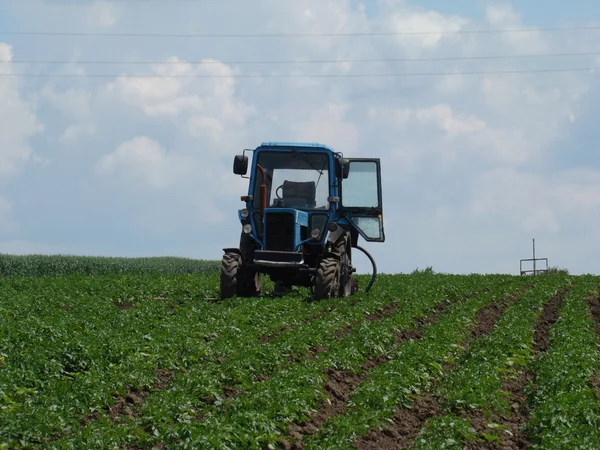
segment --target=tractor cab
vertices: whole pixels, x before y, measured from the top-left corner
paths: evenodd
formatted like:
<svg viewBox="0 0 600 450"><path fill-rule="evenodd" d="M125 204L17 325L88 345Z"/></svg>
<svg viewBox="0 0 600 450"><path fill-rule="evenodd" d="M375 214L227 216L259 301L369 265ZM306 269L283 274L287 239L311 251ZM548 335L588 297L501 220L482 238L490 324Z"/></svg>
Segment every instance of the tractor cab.
<svg viewBox="0 0 600 450"><path fill-rule="evenodd" d="M275 281L277 290L286 290L295 284L315 288L315 296L321 298L351 295L356 289L352 274L355 270L351 263L352 248L364 249L357 246L359 235L368 241L384 242L385 238L383 228L380 169L379 159L348 159L324 145L296 143L264 143L254 150L245 150L243 154L235 156L233 172L250 180L248 194L240 198L246 205L238 212L242 227L239 249L226 248L223 260L221 275L221 296L255 296L260 292L262 275L267 274ZM324 262L336 260L331 266L339 267L332 280L319 281L319 271ZM247 152L254 153L248 177L249 166Z"/></svg>

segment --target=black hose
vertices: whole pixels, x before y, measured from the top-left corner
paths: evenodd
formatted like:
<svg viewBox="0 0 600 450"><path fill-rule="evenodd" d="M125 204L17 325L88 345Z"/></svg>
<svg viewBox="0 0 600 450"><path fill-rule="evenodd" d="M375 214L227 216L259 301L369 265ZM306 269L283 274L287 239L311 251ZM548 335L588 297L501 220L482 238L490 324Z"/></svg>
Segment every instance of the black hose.
<svg viewBox="0 0 600 450"><path fill-rule="evenodd" d="M368 257L371 262L373 268L373 272L371 278L371 279L366 289L366 292L369 292L375 281L377 276L377 267L374 259L370 253L365 249L359 246L354 247L361 251Z"/></svg>

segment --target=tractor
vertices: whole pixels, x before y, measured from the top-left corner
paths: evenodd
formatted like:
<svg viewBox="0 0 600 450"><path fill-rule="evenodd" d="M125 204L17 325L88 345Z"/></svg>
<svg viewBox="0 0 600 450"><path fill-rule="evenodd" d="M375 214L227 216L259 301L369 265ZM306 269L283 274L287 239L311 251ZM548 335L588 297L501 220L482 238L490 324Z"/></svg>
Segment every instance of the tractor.
<svg viewBox="0 0 600 450"><path fill-rule="evenodd" d="M259 296L261 292L263 275L268 275L275 284L275 295L291 291L293 286L309 287L314 300L348 297L359 291L352 256L355 249L364 253L372 263L373 271L366 292L370 290L377 276L376 264L371 254L358 244L359 236L369 242L385 242L384 236L380 160L376 158L349 158L325 145L314 143L267 142L254 149L247 149L233 158L233 173L249 180L248 194L240 197L245 206L237 212L242 226L239 248L224 248L220 276L220 298ZM252 164L248 176L249 162L247 153L252 153Z"/></svg>

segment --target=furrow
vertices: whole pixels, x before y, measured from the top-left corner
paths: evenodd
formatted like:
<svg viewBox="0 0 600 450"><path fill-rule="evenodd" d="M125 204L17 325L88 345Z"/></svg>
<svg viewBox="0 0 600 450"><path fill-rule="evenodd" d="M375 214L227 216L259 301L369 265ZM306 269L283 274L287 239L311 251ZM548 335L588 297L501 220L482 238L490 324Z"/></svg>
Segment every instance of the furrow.
<svg viewBox="0 0 600 450"><path fill-rule="evenodd" d="M301 425L291 424L288 430L288 434L294 441L282 443L280 447L288 449L302 449L302 439L318 430L325 422L333 417L344 413L347 401L356 387L368 377L369 372L389 360L387 355L382 355L370 359L360 367L360 374L354 373L350 371L331 368L326 369L325 373L327 377L323 385L323 391L326 396L318 410L310 416L310 420ZM405 341L411 339L419 339L426 325L433 324L439 317L452 303L440 302L436 306L431 314L425 318L417 320L414 328L395 332L396 338L396 345L400 345ZM378 315L371 320L381 320L384 316Z"/></svg>
<svg viewBox="0 0 600 450"><path fill-rule="evenodd" d="M389 354L395 348L395 331L413 328L419 318L428 316L431 310L439 301L439 293L462 288L456 281L464 280L466 284L461 291L472 291L469 286L482 290L482 280L488 280L484 286L498 284L498 278L482 278L476 286L474 279L456 277L448 279L452 286L427 287L418 282L416 284L422 291L423 298L414 297L390 316L377 321L365 322L351 333L334 340L329 347L312 358L282 367L267 380L261 383L250 382L244 394L231 399L225 404L217 405L202 422L187 424L185 430L190 436L190 445L198 447L211 446L211 442L219 442L222 447L241 448L261 448L281 440L280 433L285 433L290 422L300 423L310 418L311 411L318 406L323 396L321 388L327 376L324 372L330 367L360 373L360 367L372 358ZM158 432L171 436L183 432L179 423L165 423L160 425ZM243 424L241 428L232 429L233 424Z"/></svg>
<svg viewBox="0 0 600 450"><path fill-rule="evenodd" d="M598 285L599 295L593 296L589 296L587 300L588 305L592 318L592 323L598 337L599 342L600 340L600 285ZM591 380L594 390L596 396L600 403L600 372L593 375ZM600 343L598 346L600 352Z"/></svg>
<svg viewBox="0 0 600 450"><path fill-rule="evenodd" d="M489 423L498 424L497 428L505 431L498 435L499 439L486 442L471 442L467 444L467 449L497 449L499 445L504 449L521 449L529 446L526 434L520 429L529 417L528 398L524 388L535 378L530 365L526 367L520 371L516 377L508 377L503 380L500 391L507 393L510 407L509 411L498 413L491 413L478 409L463 415L471 422L478 434L482 436L490 431ZM567 287L557 294L551 297L544 307L535 325L534 338L532 345L533 357L537 357L548 349L549 343L549 331L559 318L558 313L566 296L572 287Z"/></svg>
<svg viewBox="0 0 600 450"><path fill-rule="evenodd" d="M139 435L141 430L157 428L155 432L172 436L177 433L192 433L200 446L208 445L203 437L209 438L213 434L226 441L250 435L260 440L264 439L257 430L247 429L239 436L230 433L219 418L230 416L239 418L248 413L256 418L257 425L264 423L281 423L281 418L264 417L269 408L283 410L281 414L288 414L287 409L293 414L284 424L311 407L306 403L318 396L318 387L308 387L304 385L320 382L323 376L321 371L335 364L345 364L356 361L360 364L361 354L372 352L381 353L380 342L385 328L403 329L412 321L426 315L435 304L434 300L461 285L479 287L469 277L444 276L435 278L437 284L424 286L417 281L407 277L403 297L399 299L400 308L393 311L392 316L369 322L365 319L352 333L337 337L335 331L351 321L347 316L348 309L341 307L331 321L323 323L317 320L269 344L262 344L254 340L255 345L236 358L191 367L184 376L177 376L175 381L168 389L149 395L144 401L138 415L127 423L127 435ZM391 299L398 299L391 290L398 281L392 277L382 277L380 287L385 295L371 296L356 303L354 318L359 314L365 317L385 310ZM92 435L93 424L85 430L75 433L81 438ZM426 294L429 302L414 302L415 296ZM290 363L289 356L304 354L306 358ZM486 284L497 283L496 278L482 278ZM147 440L154 442L158 441L151 435L142 440L142 444ZM308 398L300 399L294 397L295 392ZM327 343L321 351L316 351L321 343ZM344 306L343 298L337 305ZM156 424L157 416L162 419Z"/></svg>
<svg viewBox="0 0 600 450"><path fill-rule="evenodd" d="M418 433L428 419L441 415L443 410L440 401L433 393L436 383L432 383L431 387L423 394L416 398L408 408L399 408L395 410L390 425L382 428L371 430L366 436L362 436L355 441L354 447L361 450L368 450L409 448L412 444ZM517 293L504 296L500 301L489 304L475 314L474 325L465 341L460 346L467 350L471 341L491 333L497 322L507 308L518 300L523 291L529 289L534 285L530 285L520 289ZM449 373L453 368L456 362L450 362L444 365L443 373Z"/></svg>
<svg viewBox="0 0 600 450"><path fill-rule="evenodd" d="M531 365L536 377L526 390L529 394L528 401L530 408L528 420L523 428L527 436L528 448L541 449L569 448L588 449L596 449L600 440L600 404L594 391L593 380L600 370L600 355L598 351L599 336L594 328L595 317L592 313L598 294L595 284L597 279L586 277L581 278L564 300L560 312L560 320L550 329L548 346Z"/></svg>
<svg viewBox="0 0 600 450"><path fill-rule="evenodd" d="M572 288L569 281L562 278L538 279L539 284L506 309L498 319L492 332L473 341L468 351L464 353L453 369L445 374L437 389L437 394L443 409L443 414L427 420L414 441L412 449L435 449L444 443L450 443L449 448L474 448L479 449L496 448L499 443L508 449L518 447L523 438L520 428L526 417L526 399L524 389L531 377L531 362L536 354L547 347L548 331L557 319L557 312L565 295Z"/></svg>
<svg viewBox="0 0 600 450"><path fill-rule="evenodd" d="M464 341L472 327L476 313L499 296L504 296L506 291L515 292L517 287L507 288L496 286L496 290L449 306L446 310L424 328L418 339L414 340L409 339L391 349L388 361L370 370L367 378L354 390L346 403L346 407L342 414L332 417L317 432L304 438L302 443L305 448L312 448L348 449L360 437L373 428L389 422L398 406L410 404L443 370L443 365L460 349L456 343Z"/></svg>

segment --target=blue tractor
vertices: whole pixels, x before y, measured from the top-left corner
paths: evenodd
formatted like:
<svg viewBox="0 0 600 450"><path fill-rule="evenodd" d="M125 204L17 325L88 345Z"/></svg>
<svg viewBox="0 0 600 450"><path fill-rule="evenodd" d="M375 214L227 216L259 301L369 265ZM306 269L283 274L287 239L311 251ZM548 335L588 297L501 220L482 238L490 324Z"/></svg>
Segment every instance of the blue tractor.
<svg viewBox="0 0 600 450"><path fill-rule="evenodd" d="M384 236L380 160L376 158L344 158L343 154L321 144L269 142L235 156L233 164L233 173L249 180L248 194L241 197L246 206L238 212L242 227L239 248L224 248L220 278L220 298L258 296L261 291L263 275L268 275L275 284L276 293L288 292L293 286L308 286L315 300L346 297L355 293L359 289L354 274L356 270L352 263L353 250L357 249L366 254L373 266L373 274L366 290L371 288L377 273L375 262L370 254L358 244L359 237L372 242L384 242ZM247 152L253 153L252 163L248 177L249 166Z"/></svg>

